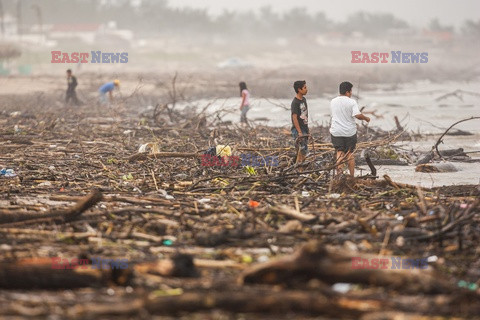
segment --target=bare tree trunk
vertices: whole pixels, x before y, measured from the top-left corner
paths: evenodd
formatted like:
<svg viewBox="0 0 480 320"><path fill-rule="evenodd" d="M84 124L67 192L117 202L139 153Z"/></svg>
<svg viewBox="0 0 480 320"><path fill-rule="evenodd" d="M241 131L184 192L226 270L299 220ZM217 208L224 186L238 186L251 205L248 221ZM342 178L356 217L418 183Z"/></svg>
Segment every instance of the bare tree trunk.
<svg viewBox="0 0 480 320"><path fill-rule="evenodd" d="M22 11L21 4L21 0L17 0L17 34L20 38L21 37L22 31L22 14L21 9Z"/></svg>
<svg viewBox="0 0 480 320"><path fill-rule="evenodd" d="M0 31L3 39L5 36L4 19L4 13L2 0L0 0Z"/></svg>

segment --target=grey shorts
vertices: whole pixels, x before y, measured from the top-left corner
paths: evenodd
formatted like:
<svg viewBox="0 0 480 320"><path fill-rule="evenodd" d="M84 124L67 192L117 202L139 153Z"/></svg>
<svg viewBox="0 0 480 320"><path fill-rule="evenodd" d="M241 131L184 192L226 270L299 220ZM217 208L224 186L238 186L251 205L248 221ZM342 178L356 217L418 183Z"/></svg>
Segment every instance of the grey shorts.
<svg viewBox="0 0 480 320"><path fill-rule="evenodd" d="M354 136L346 137L338 137L331 135L331 140L334 147L337 151L342 151L346 153L349 151L353 152L356 146L357 140L357 134L352 135Z"/></svg>

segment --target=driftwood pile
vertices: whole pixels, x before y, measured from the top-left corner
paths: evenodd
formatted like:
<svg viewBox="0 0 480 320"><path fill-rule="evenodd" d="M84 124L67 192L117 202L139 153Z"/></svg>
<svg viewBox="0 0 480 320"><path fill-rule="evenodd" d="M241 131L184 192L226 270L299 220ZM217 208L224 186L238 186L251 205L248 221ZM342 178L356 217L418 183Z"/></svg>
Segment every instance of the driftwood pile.
<svg viewBox="0 0 480 320"><path fill-rule="evenodd" d="M133 111L84 106L76 108L63 107L34 113L29 109L6 109L0 117L0 166L15 169L16 177L0 178L0 316L80 318L139 317L148 318L152 315L178 316L193 313L202 318L220 312L225 318L234 313L250 313L247 318L284 318L322 316L326 319L424 319L453 316L469 319L480 314L478 282L480 275L480 215L479 190L477 186L462 186L428 189L397 183L387 176L376 179L374 171L363 178L332 177L333 155L326 128L312 129L311 154L301 174L293 163L294 147L288 130L261 126L243 127L221 123L202 113L179 113L173 124L160 124L135 116ZM279 165L275 167L203 167L200 158L205 150L217 144L230 145L236 155L249 153L261 156L278 156ZM358 153L391 147L391 143L406 133L361 128ZM428 262L428 268L391 269L394 257L418 259ZM353 259L389 259L387 268L352 268ZM112 268L113 260L128 259L127 268ZM151 143L156 152L138 153L139 147ZM111 261L101 268L94 263L99 259ZM62 262L63 268L52 268L53 260Z"/></svg>

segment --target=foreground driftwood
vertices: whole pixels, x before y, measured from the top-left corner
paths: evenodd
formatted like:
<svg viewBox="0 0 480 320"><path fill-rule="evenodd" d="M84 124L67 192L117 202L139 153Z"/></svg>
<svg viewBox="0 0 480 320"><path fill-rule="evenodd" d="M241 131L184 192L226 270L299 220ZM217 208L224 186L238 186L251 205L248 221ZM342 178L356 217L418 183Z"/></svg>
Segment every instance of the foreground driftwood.
<svg viewBox="0 0 480 320"><path fill-rule="evenodd" d="M310 242L299 249L295 254L262 264L257 265L244 271L240 278L240 283L267 283L271 284L288 283L294 283L300 280L307 280L315 278L331 284L338 282L358 283L390 287L395 289L413 292L440 293L447 293L454 289L452 285L431 269L392 269L392 260L388 257L383 269L378 264L376 269L368 268L354 269L352 261L353 257L367 259L380 259L386 257L376 256L359 256L352 253L347 254L332 250L327 250L324 245L318 242Z"/></svg>
<svg viewBox="0 0 480 320"><path fill-rule="evenodd" d="M68 209L64 210L53 210L49 213L35 214L26 213L22 212L0 211L0 225L5 224L12 224L16 222L24 223L26 222L30 223L34 223L40 221L44 221L44 219L50 219L59 218L56 220L68 221L72 220L76 218L85 211L93 206L102 200L102 194L97 189L88 195L84 197L79 199L76 205Z"/></svg>
<svg viewBox="0 0 480 320"><path fill-rule="evenodd" d="M31 288L42 289L60 289L90 287L97 287L113 285L128 285L134 276L134 275L151 274L169 277L192 277L198 275L191 256L182 254L174 256L170 259L141 263L120 268L118 265L114 267L106 264L94 264L88 259L74 259L76 262L70 263L73 259L47 258L42 258L23 260L15 262L0 264L0 288L7 289L27 289Z"/></svg>
<svg viewBox="0 0 480 320"><path fill-rule="evenodd" d="M13 263L4 263L0 265L0 288L7 289L60 289L90 287L99 287L111 284L126 284L131 277L131 270L103 270L94 268L90 265L79 267L75 269L52 269L52 259L42 259L34 259Z"/></svg>

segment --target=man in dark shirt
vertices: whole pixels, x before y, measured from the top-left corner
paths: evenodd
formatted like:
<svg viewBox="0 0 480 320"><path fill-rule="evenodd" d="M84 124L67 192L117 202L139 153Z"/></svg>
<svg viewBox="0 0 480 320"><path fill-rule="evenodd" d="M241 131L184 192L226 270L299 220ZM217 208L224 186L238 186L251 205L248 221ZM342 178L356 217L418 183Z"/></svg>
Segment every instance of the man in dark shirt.
<svg viewBox="0 0 480 320"><path fill-rule="evenodd" d="M68 85L66 93L66 104L68 104L70 100L71 99L76 106L80 105L80 103L76 95L76 90L75 92L78 83L76 77L72 75L72 71L69 69L66 71L67 75L67 83Z"/></svg>
<svg viewBox="0 0 480 320"><path fill-rule="evenodd" d="M305 159L307 154L308 148L308 138L309 134L308 121L308 109L307 102L304 96L308 91L306 81L303 80L299 81L295 81L293 86L296 94L291 104L291 110L292 126L291 130L294 141L295 139L295 144L297 156L296 159L296 163L302 163Z"/></svg>

